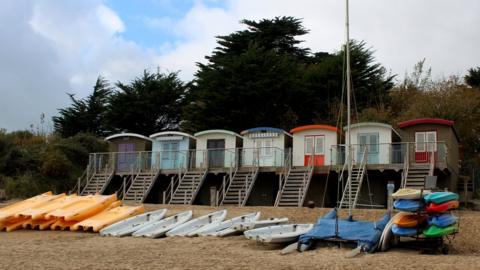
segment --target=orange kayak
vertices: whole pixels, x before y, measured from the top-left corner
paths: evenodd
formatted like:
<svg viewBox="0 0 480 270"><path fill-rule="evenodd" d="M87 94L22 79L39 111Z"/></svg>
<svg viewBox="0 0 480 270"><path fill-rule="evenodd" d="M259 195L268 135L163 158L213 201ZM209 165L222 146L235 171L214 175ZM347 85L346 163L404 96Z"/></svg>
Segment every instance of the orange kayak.
<svg viewBox="0 0 480 270"><path fill-rule="evenodd" d="M55 220L55 222L51 224L50 229L53 230L71 230L73 226L82 221L65 221L64 219L58 218L60 219ZM118 206L121 205L121 201L115 201L105 208L102 212L106 211L110 209Z"/></svg>
<svg viewBox="0 0 480 270"><path fill-rule="evenodd" d="M101 213L83 221L78 223L71 227L72 231L80 230L97 232L106 227L112 224L127 218L143 213L144 209L143 205L138 206L120 206L104 211Z"/></svg>
<svg viewBox="0 0 480 270"><path fill-rule="evenodd" d="M75 194L66 196L65 194L60 194L61 196L47 204L40 205L32 208L26 209L16 214L16 217L29 217L33 220L45 220L48 213L53 211L57 209L60 209L72 203L80 198Z"/></svg>
<svg viewBox="0 0 480 270"><path fill-rule="evenodd" d="M116 194L104 196L102 195L95 195L79 196L74 202L64 206L64 207L55 210L45 215L45 219L53 219L51 218L61 219L67 222L74 221L81 221L85 219L95 215L99 213L105 209L111 204L117 200Z"/></svg>
<svg viewBox="0 0 480 270"><path fill-rule="evenodd" d="M411 228L419 226L427 220L427 216L421 215L412 214L408 213L405 213L400 215L396 215L393 219L393 223L397 225L398 227L407 228Z"/></svg>
<svg viewBox="0 0 480 270"><path fill-rule="evenodd" d="M0 231L6 230L4 231L9 232L17 230L23 228L23 224L29 220L29 218L9 218L11 219L5 220L0 224Z"/></svg>
<svg viewBox="0 0 480 270"><path fill-rule="evenodd" d="M0 209L0 223L8 220L13 217L18 213L27 209L38 206L43 205L52 201L56 199L61 195L52 195L52 192L47 192L42 194L41 194L31 198L18 202Z"/></svg>
<svg viewBox="0 0 480 270"><path fill-rule="evenodd" d="M35 220L29 219L28 221L24 222L22 226L23 226L24 229L33 229L44 230L50 228L50 225L54 223L56 221L54 220L45 220L39 219Z"/></svg>

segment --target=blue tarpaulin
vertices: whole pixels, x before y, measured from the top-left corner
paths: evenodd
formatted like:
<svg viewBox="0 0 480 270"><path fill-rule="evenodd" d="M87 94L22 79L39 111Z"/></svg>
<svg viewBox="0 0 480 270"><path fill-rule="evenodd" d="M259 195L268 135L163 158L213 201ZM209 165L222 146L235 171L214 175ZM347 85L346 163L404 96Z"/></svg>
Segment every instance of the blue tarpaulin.
<svg viewBox="0 0 480 270"><path fill-rule="evenodd" d="M390 218L390 214L388 213L384 215L381 219L375 222L367 221L359 221L351 219L338 219L338 232L336 229L337 214L336 210L332 210L323 217L319 219L312 230L305 234L300 236L299 243L304 245L311 246L318 240L338 239L357 242L359 246L364 246L367 251L371 251L377 244L384 229Z"/></svg>

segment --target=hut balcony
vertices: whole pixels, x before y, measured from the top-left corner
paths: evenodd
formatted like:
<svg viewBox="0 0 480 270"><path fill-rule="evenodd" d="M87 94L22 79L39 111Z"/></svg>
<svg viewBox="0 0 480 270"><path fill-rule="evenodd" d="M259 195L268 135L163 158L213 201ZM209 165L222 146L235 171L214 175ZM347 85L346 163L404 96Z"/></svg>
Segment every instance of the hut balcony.
<svg viewBox="0 0 480 270"><path fill-rule="evenodd" d="M365 152L366 162L368 169L381 171L390 170L400 171L404 168L405 164L429 164L433 163L435 169L444 170L453 168L454 165L449 157L447 143L438 141L440 142L425 142L421 143L409 142L400 142L373 144L352 144L351 149L353 165L360 164ZM346 144L332 146L331 150L332 162L332 169L336 171L340 171L346 161Z"/></svg>

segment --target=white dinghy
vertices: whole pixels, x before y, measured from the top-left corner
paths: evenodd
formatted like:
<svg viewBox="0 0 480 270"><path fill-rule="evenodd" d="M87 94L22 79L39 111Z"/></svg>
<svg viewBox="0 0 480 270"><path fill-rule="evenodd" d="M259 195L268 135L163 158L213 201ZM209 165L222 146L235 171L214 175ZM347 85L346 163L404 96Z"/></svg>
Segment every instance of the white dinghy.
<svg viewBox="0 0 480 270"><path fill-rule="evenodd" d="M163 236L167 232L183 224L191 219L194 213L190 210L183 212L177 214L158 221L148 225L141 228L137 231L132 234L135 237L142 237L157 238Z"/></svg>
<svg viewBox="0 0 480 270"><path fill-rule="evenodd" d="M241 223L257 221L260 217L260 212L255 213L250 213L217 223L213 223L209 225L206 225L195 232L198 236L224 236L238 232L232 228L235 225Z"/></svg>
<svg viewBox="0 0 480 270"><path fill-rule="evenodd" d="M101 236L115 236L120 237L129 235L136 231L142 227L162 219L165 215L167 211L166 209L160 209L158 210L138 215L121 221L113 224L101 230L100 233Z"/></svg>
<svg viewBox="0 0 480 270"><path fill-rule="evenodd" d="M240 223L233 226L233 228L237 231L243 232L249 230L266 227L269 226L279 225L288 223L288 218L272 218L264 220L260 220L249 222Z"/></svg>
<svg viewBox="0 0 480 270"><path fill-rule="evenodd" d="M227 210L220 210L222 211L217 211L191 220L167 232L166 235L170 237L173 236L189 236L189 234L194 237L196 231L206 225L214 223L218 223L224 220L227 214Z"/></svg>
<svg viewBox="0 0 480 270"><path fill-rule="evenodd" d="M270 226L246 231L245 230L244 234L247 239L255 240L260 242L271 243L280 243L291 242L296 241L299 236L308 232L313 228L313 224L289 224L285 225Z"/></svg>

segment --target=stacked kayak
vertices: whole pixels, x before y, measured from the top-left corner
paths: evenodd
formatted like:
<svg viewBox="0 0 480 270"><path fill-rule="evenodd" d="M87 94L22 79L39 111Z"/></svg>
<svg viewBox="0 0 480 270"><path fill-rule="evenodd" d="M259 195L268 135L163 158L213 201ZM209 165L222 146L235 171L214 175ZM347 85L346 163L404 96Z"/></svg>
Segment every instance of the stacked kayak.
<svg viewBox="0 0 480 270"><path fill-rule="evenodd" d="M8 232L23 228L23 229L54 230L88 230L97 231L116 222L132 216L143 213L143 206L133 207L122 206L115 194L111 195L92 195L82 196L61 194L55 195L50 191L0 209L0 230L4 230Z"/></svg>
<svg viewBox="0 0 480 270"><path fill-rule="evenodd" d="M447 211L458 208L459 204L458 199L458 194L450 192L434 192L411 189L401 189L391 195L395 199L394 204L394 208L401 211L392 220L391 232L395 235L400 236L423 236L429 238L440 237L458 232L457 220L459 219Z"/></svg>
<svg viewBox="0 0 480 270"><path fill-rule="evenodd" d="M426 210L430 215L428 219L428 227L423 230L423 235L428 238L442 237L448 235L458 232L458 217L454 216L448 212L459 207L459 198L458 194L450 192L435 192L424 196L424 199L427 205Z"/></svg>

